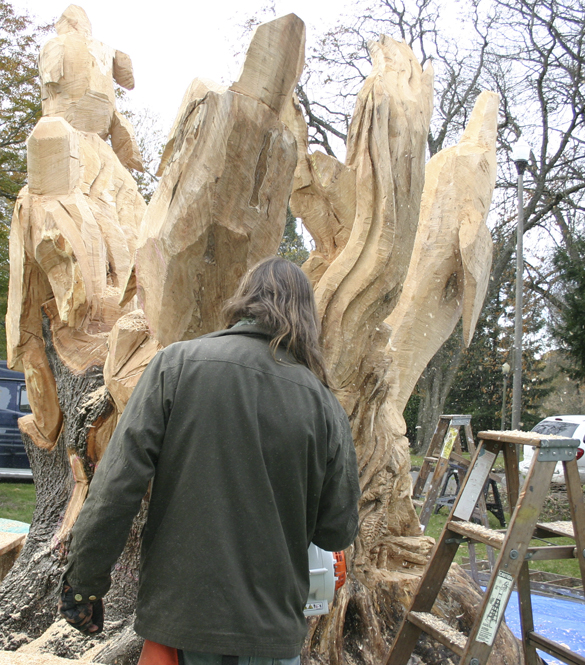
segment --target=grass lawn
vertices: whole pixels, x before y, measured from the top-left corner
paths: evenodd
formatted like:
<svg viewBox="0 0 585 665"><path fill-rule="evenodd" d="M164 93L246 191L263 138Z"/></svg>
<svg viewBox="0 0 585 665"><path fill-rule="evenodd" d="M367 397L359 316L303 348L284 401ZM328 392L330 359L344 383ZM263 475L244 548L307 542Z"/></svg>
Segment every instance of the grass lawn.
<svg viewBox="0 0 585 665"><path fill-rule="evenodd" d="M36 498L35 487L33 483L26 483L26 484L7 482L0 482L0 518L10 519L30 523L32 519Z"/></svg>

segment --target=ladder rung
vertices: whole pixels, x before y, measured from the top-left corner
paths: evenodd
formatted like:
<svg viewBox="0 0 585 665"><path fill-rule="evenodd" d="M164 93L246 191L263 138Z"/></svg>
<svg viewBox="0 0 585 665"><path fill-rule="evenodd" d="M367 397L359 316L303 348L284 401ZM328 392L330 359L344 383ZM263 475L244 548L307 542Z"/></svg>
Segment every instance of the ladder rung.
<svg viewBox="0 0 585 665"><path fill-rule="evenodd" d="M467 641L467 637L431 613L423 612L414 612L410 611L407 616L407 620L450 649L459 656L463 654Z"/></svg>
<svg viewBox="0 0 585 665"><path fill-rule="evenodd" d="M411 499L414 506L417 507L422 507L424 504L423 500Z"/></svg>
<svg viewBox="0 0 585 665"><path fill-rule="evenodd" d="M457 521L451 520L448 525L449 530L463 536L467 537L471 540L485 544L498 549L502 547L505 538L505 534L485 527L481 525L464 521Z"/></svg>
<svg viewBox="0 0 585 665"><path fill-rule="evenodd" d="M543 523L537 522L534 535L540 537L544 536L545 537L569 537L574 538L574 529L571 521L559 521L555 522Z"/></svg>
<svg viewBox="0 0 585 665"><path fill-rule="evenodd" d="M573 558L577 558L577 548L573 545L566 546L528 547L526 558L532 561L541 560L569 559Z"/></svg>
<svg viewBox="0 0 585 665"><path fill-rule="evenodd" d="M528 632L526 636L529 643L538 648L570 665L585 665L585 657L579 655L569 650L560 644L552 641L543 636L533 632Z"/></svg>
<svg viewBox="0 0 585 665"><path fill-rule="evenodd" d="M424 461L431 462L437 462L439 458L437 457L430 456L424 458Z"/></svg>

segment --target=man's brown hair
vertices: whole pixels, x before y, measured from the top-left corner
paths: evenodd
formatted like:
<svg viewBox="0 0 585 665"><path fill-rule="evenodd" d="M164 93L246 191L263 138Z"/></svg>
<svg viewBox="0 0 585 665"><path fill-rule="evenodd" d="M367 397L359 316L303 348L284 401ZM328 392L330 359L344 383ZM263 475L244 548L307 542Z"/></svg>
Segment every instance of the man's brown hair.
<svg viewBox="0 0 585 665"><path fill-rule="evenodd" d="M251 318L273 335L270 345L273 353L279 344L283 344L296 360L309 368L324 384L328 386L327 375L319 342L320 326L312 287L308 279L301 269L293 263L280 257L271 257L261 261L249 270L242 279L234 295L227 302L223 309L223 314L226 326L230 327L243 318Z"/></svg>

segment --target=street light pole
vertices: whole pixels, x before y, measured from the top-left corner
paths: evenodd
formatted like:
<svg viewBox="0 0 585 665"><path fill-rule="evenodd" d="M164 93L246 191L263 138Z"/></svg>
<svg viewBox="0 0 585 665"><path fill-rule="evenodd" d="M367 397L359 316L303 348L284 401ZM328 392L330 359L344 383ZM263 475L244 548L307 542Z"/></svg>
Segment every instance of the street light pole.
<svg viewBox="0 0 585 665"><path fill-rule="evenodd" d="M515 145L512 151L512 158L516 166L518 177L518 218L517 229L516 270L515 316L514 337L514 361L511 430L520 429L521 419L522 375L522 331L523 297L523 176L529 161L531 149L529 145L521 139Z"/></svg>
<svg viewBox="0 0 585 665"><path fill-rule="evenodd" d="M506 404L507 382L508 376L512 367L506 362L502 364L503 381L502 402L501 425L500 431L505 431L506 419Z"/></svg>

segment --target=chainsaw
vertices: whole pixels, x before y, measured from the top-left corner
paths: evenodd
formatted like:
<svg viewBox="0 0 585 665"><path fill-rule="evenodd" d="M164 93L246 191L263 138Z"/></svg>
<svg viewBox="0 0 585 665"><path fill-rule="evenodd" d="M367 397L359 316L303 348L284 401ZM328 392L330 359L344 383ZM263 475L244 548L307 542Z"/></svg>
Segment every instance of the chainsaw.
<svg viewBox="0 0 585 665"><path fill-rule="evenodd" d="M304 611L305 616L311 616L327 614L335 596L335 591L341 587L346 581L346 565L344 552L330 552L323 550L312 543L308 548L310 584L309 595Z"/></svg>

